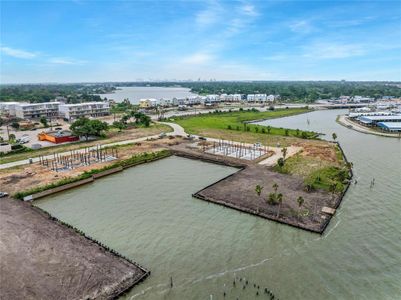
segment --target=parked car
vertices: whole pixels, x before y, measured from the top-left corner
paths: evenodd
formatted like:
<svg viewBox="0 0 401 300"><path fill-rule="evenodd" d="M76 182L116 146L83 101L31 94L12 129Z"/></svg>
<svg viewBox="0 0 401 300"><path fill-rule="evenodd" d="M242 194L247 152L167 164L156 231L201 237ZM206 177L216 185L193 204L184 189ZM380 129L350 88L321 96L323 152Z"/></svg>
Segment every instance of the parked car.
<svg viewBox="0 0 401 300"><path fill-rule="evenodd" d="M7 197L8 195L8 193L4 192L0 192L0 198Z"/></svg>
<svg viewBox="0 0 401 300"><path fill-rule="evenodd" d="M6 142L2 142L1 141L0 146L6 146L10 144Z"/></svg>
<svg viewBox="0 0 401 300"><path fill-rule="evenodd" d="M27 135L20 137L22 138L17 139L17 143L22 144L28 143L30 141L29 136L25 136Z"/></svg>
<svg viewBox="0 0 401 300"><path fill-rule="evenodd" d="M56 127L55 130L59 131L60 130L64 130L60 127Z"/></svg>
<svg viewBox="0 0 401 300"><path fill-rule="evenodd" d="M197 138L200 140L205 140L206 141L208 139L204 138L206 137L200 136Z"/></svg>

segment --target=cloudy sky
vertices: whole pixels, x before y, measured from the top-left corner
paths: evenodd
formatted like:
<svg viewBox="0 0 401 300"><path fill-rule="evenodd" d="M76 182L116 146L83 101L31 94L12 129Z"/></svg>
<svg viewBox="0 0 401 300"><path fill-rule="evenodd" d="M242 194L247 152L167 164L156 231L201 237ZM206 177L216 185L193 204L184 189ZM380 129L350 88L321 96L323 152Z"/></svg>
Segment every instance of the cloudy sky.
<svg viewBox="0 0 401 300"><path fill-rule="evenodd" d="M75 1L1 1L1 31L0 44L1 64L0 83L111 81L194 79L245 80L401 80L401 1L395 1L183 1Z"/></svg>

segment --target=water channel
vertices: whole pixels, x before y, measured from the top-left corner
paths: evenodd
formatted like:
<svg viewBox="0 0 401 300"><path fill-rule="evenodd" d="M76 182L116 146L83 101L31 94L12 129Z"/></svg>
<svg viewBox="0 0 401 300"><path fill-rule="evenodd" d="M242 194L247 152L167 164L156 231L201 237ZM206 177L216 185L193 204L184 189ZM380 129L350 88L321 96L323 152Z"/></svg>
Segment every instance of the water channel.
<svg viewBox="0 0 401 300"><path fill-rule="evenodd" d="M238 212L233 210L192 198L190 194L237 170L231 168L182 158L174 157L129 169L121 173L100 179L94 183L35 202L39 206L59 218L83 231L151 270L151 276L131 291L123 299L223 299L223 292L227 295L224 299L268 299L263 295L256 296L257 289L252 284L269 289L280 299L401 299L401 140L365 134L340 126L335 121L336 115L345 111L329 110L262 122L273 126L314 130L327 134L328 138L335 132L349 160L353 162L355 177L359 183L351 186L330 225L322 236ZM245 278L250 284L243 289L243 282L233 285L233 276ZM174 287L169 289L170 275L173 279ZM370 189L370 183L375 177L375 185Z"/></svg>

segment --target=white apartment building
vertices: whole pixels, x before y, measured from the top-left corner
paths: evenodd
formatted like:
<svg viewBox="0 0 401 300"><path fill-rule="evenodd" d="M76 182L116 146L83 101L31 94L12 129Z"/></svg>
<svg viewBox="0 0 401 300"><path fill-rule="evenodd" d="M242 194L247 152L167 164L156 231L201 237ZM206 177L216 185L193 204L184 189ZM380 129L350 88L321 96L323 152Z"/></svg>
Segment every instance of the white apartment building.
<svg viewBox="0 0 401 300"><path fill-rule="evenodd" d="M248 94L247 97L247 101L260 102L266 102L267 100L267 95L265 94Z"/></svg>
<svg viewBox="0 0 401 300"><path fill-rule="evenodd" d="M25 104L27 103L15 102L0 102L0 112L2 115L6 115L15 116L16 114L15 110L15 106L21 104Z"/></svg>
<svg viewBox="0 0 401 300"><path fill-rule="evenodd" d="M232 102L237 102L241 101L242 97L242 95L240 94L222 94L220 95L220 99L221 101Z"/></svg>
<svg viewBox="0 0 401 300"><path fill-rule="evenodd" d="M46 102L44 103L27 103L15 105L15 116L19 118L26 119L35 119L43 117L49 118L58 116L60 102Z"/></svg>
<svg viewBox="0 0 401 300"><path fill-rule="evenodd" d="M59 104L59 116L66 119L71 120L76 119L80 117L97 117L102 116L109 115L110 111L110 107L108 102L85 102L87 103L71 104Z"/></svg>

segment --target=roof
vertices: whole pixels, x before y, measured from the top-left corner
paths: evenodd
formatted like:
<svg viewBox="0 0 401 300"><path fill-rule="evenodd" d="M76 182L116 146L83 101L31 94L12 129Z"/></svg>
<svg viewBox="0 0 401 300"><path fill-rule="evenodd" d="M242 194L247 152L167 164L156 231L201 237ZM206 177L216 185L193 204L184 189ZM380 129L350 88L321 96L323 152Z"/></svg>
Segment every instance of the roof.
<svg viewBox="0 0 401 300"><path fill-rule="evenodd" d="M361 116L360 119L362 121L397 121L401 121L401 115L390 115L388 116Z"/></svg>
<svg viewBox="0 0 401 300"><path fill-rule="evenodd" d="M109 105L108 104L107 102L96 101L98 102L86 102L82 103L68 104L62 104L59 106L75 107L79 106L96 105L101 104L105 104Z"/></svg>
<svg viewBox="0 0 401 300"><path fill-rule="evenodd" d="M378 125L379 127L383 127L394 130L401 130L401 122L379 122Z"/></svg>

